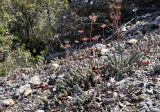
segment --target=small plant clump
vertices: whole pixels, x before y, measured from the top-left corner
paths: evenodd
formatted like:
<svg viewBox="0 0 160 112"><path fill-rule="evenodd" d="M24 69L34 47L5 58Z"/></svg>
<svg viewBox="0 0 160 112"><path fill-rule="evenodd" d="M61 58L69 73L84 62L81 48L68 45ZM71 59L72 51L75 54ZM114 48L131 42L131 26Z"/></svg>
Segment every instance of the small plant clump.
<svg viewBox="0 0 160 112"><path fill-rule="evenodd" d="M17 37L12 35L1 29L0 32L4 32L0 36L0 46L4 46L0 50L0 76L8 73L4 78L0 78L0 110L19 112L27 111L44 112L133 112L137 111L152 112L160 112L160 104L159 99L160 95L160 79L159 75L160 71L160 38L159 27L153 28L153 24L157 24L157 18L155 23L153 14L142 16L143 19L134 18L124 25L121 23L122 17L121 11L125 3L120 0L112 0L106 5L107 9L110 8L110 14L103 19L96 13L90 13L89 15L85 15L86 18L82 18L76 23L71 24L72 28L74 29L72 37L67 36L70 31L63 34L56 34L54 37L53 54L48 54L52 56L52 60L45 60L40 56L33 57L31 52L26 50L26 45L23 44L18 47L13 42L17 41ZM47 9L52 6L53 1L47 0L49 1L41 1L37 10L39 9L41 5L46 8L46 12L48 16L46 21L51 22L50 18L52 15L51 10ZM37 7L30 5L30 1L18 5L23 5L31 10ZM84 0L83 3L94 5L99 2ZM38 31L34 27L29 30ZM109 31L111 31L110 36L105 33ZM77 18L78 14L72 13ZM13 2L18 4L19 3L15 0ZM28 12L29 15L35 12ZM78 8L74 11L78 13ZM34 34L37 32L32 32L30 35ZM68 2L71 4L74 2L70 1ZM37 50L32 49L34 53ZM71 19L75 19L71 15ZM136 22L131 21L136 19ZM66 17L63 17L64 21ZM75 26L72 24L78 24ZM47 34L51 36L53 34ZM136 14L137 9L134 13Z"/></svg>
<svg viewBox="0 0 160 112"><path fill-rule="evenodd" d="M133 51L133 52L129 54L129 52L127 52L127 51L120 48L120 45L117 52L116 50L113 54L114 55L107 55L108 59L108 64L107 68L109 69L110 74L113 74L113 76L123 77L123 75L130 73L134 67L135 64L139 62L141 56L140 52Z"/></svg>

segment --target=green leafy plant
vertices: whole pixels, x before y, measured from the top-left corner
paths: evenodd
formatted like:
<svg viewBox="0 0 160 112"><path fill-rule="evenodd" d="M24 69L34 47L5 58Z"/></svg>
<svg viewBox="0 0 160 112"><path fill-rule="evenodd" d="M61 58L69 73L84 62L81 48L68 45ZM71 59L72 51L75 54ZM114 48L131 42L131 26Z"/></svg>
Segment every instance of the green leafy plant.
<svg viewBox="0 0 160 112"><path fill-rule="evenodd" d="M27 0L1 0L0 9L1 13L0 14L0 76L1 76L8 73L12 70L15 70L16 68L25 67L31 67L35 66L39 61L39 63L43 62L43 57L47 49L49 39L54 35L54 31L57 27L56 24L59 18L68 6L68 1L66 0L56 1L58 0L42 0L40 1L36 0L30 1L32 0L25 1Z"/></svg>
<svg viewBox="0 0 160 112"><path fill-rule="evenodd" d="M30 67L34 67L37 62L42 62L43 60L42 56L40 56L32 57L30 52L25 49L24 46L18 47L17 49L13 50L12 47L12 40L15 39L16 39L16 37L12 35L0 35L0 76L4 76L5 75L11 71L15 70L17 68Z"/></svg>
<svg viewBox="0 0 160 112"><path fill-rule="evenodd" d="M124 50L119 46L117 50L112 54L114 55L107 55L108 59L108 64L107 69L108 69L110 74L115 75L119 77L120 75L120 77L122 76L126 73L128 73L132 71L132 67L133 68L135 63L139 61L141 54L138 52L134 51L131 53L130 53L125 50Z"/></svg>

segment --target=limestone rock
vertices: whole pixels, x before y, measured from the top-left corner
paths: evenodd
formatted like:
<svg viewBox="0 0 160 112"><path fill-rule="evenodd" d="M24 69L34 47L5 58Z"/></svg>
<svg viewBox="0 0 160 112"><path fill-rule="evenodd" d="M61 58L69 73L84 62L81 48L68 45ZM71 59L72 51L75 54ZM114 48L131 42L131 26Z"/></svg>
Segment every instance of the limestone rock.
<svg viewBox="0 0 160 112"><path fill-rule="evenodd" d="M12 99L7 99L3 101L3 104L6 106L11 106L15 104L14 100Z"/></svg>
<svg viewBox="0 0 160 112"><path fill-rule="evenodd" d="M110 49L101 49L101 55L105 55L110 52Z"/></svg>
<svg viewBox="0 0 160 112"><path fill-rule="evenodd" d="M27 96L30 95L32 92L32 88L31 90L30 84L26 84L26 85L20 87L17 91L18 94L24 94L22 95Z"/></svg>
<svg viewBox="0 0 160 112"><path fill-rule="evenodd" d="M59 66L60 65L56 63L52 63L52 65L56 70Z"/></svg>
<svg viewBox="0 0 160 112"><path fill-rule="evenodd" d="M98 43L100 44L95 44L95 45L91 47L94 49L96 49L101 51L102 49L106 49L106 46L102 44Z"/></svg>
<svg viewBox="0 0 160 112"><path fill-rule="evenodd" d="M126 42L132 45L134 45L138 43L138 40L136 39L131 39L128 41Z"/></svg>
<svg viewBox="0 0 160 112"><path fill-rule="evenodd" d="M27 89L29 90L25 90L24 95L25 96L27 96L31 94L32 93L32 89Z"/></svg>
<svg viewBox="0 0 160 112"><path fill-rule="evenodd" d="M35 112L46 112L43 110L38 110Z"/></svg>
<svg viewBox="0 0 160 112"><path fill-rule="evenodd" d="M31 84L39 85L41 83L40 78L39 76L33 76L30 81Z"/></svg>

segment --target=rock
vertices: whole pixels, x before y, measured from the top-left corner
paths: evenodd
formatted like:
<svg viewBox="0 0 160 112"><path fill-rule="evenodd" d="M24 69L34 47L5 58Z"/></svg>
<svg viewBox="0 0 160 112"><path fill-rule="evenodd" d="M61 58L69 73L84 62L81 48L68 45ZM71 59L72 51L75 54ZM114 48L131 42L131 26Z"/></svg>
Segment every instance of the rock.
<svg viewBox="0 0 160 112"><path fill-rule="evenodd" d="M158 95L155 95L155 98L158 100L160 100L160 94L156 94Z"/></svg>
<svg viewBox="0 0 160 112"><path fill-rule="evenodd" d="M30 81L31 84L39 85L41 83L40 78L39 76L33 76Z"/></svg>
<svg viewBox="0 0 160 112"><path fill-rule="evenodd" d="M124 32L128 31L127 30L126 26L125 28L124 26L121 31Z"/></svg>
<svg viewBox="0 0 160 112"><path fill-rule="evenodd" d="M15 103L13 99L7 99L3 101L3 105L7 106L11 106L15 104Z"/></svg>
<svg viewBox="0 0 160 112"><path fill-rule="evenodd" d="M35 112L46 112L43 110L38 110Z"/></svg>
<svg viewBox="0 0 160 112"><path fill-rule="evenodd" d="M143 82L139 84L138 83L138 87L142 87L140 88L144 87L144 83Z"/></svg>
<svg viewBox="0 0 160 112"><path fill-rule="evenodd" d="M107 48L103 49L105 48L101 49L101 55L105 55L109 53L110 51L110 49L105 49Z"/></svg>
<svg viewBox="0 0 160 112"><path fill-rule="evenodd" d="M119 106L117 105L115 106L113 107L115 108L110 108L110 112L120 112L121 110ZM122 107L125 108L125 105Z"/></svg>
<svg viewBox="0 0 160 112"><path fill-rule="evenodd" d="M110 83L113 84L116 82L115 78L110 78Z"/></svg>
<svg viewBox="0 0 160 112"><path fill-rule="evenodd" d="M118 97L118 93L117 92L113 92L113 97L116 98Z"/></svg>
<svg viewBox="0 0 160 112"><path fill-rule="evenodd" d="M111 47L111 49L109 49L113 52L114 52L116 51L115 47Z"/></svg>
<svg viewBox="0 0 160 112"><path fill-rule="evenodd" d="M31 90L30 84L26 84L26 85L20 87L17 92L19 94L24 94L22 95L27 96L31 94L32 92L32 88Z"/></svg>
<svg viewBox="0 0 160 112"><path fill-rule="evenodd" d="M28 79L30 77L24 73L23 73L21 74L24 79Z"/></svg>
<svg viewBox="0 0 160 112"><path fill-rule="evenodd" d="M25 111L30 111L30 108L29 107L25 107L24 110Z"/></svg>
<svg viewBox="0 0 160 112"><path fill-rule="evenodd" d="M155 22L156 24L160 24L160 16L158 16L157 18L156 16Z"/></svg>
<svg viewBox="0 0 160 112"><path fill-rule="evenodd" d="M156 74L160 74L160 65L156 65L154 68L154 73Z"/></svg>
<svg viewBox="0 0 160 112"><path fill-rule="evenodd" d="M101 51L102 49L106 49L106 46L102 44L95 44L95 45L91 47L94 49L96 49Z"/></svg>
<svg viewBox="0 0 160 112"><path fill-rule="evenodd" d="M134 105L132 104L127 101L124 102L126 106L129 106Z"/></svg>
<svg viewBox="0 0 160 112"><path fill-rule="evenodd" d="M134 95L130 98L132 102L133 103L137 102L141 102L145 100L146 98L147 100L146 94L142 94L138 96Z"/></svg>
<svg viewBox="0 0 160 112"><path fill-rule="evenodd" d="M10 80L5 82L7 84L5 85L12 86L13 82L14 81Z"/></svg>
<svg viewBox="0 0 160 112"><path fill-rule="evenodd" d="M56 70L59 66L59 64L55 63L52 63L52 68L53 66Z"/></svg>
<svg viewBox="0 0 160 112"><path fill-rule="evenodd" d="M14 112L11 110L7 110L4 112ZM0 111L1 112L1 109Z"/></svg>
<svg viewBox="0 0 160 112"><path fill-rule="evenodd" d="M25 77L27 76L23 73L21 74L24 79Z"/></svg>
<svg viewBox="0 0 160 112"><path fill-rule="evenodd" d="M65 73L62 74L57 77L60 78L64 78L65 75L66 77Z"/></svg>
<svg viewBox="0 0 160 112"><path fill-rule="evenodd" d="M104 101L105 104L107 105L113 103L114 103L115 99L113 98L106 98Z"/></svg>
<svg viewBox="0 0 160 112"><path fill-rule="evenodd" d="M156 79L156 82L159 86L160 84L160 78L158 76Z"/></svg>
<svg viewBox="0 0 160 112"><path fill-rule="evenodd" d="M97 92L93 89L91 89L85 92L85 93L89 95Z"/></svg>
<svg viewBox="0 0 160 112"><path fill-rule="evenodd" d="M31 86L29 84L25 84L27 85L22 86L18 89L18 93L21 94L25 91L26 87L27 88Z"/></svg>
<svg viewBox="0 0 160 112"><path fill-rule="evenodd" d="M149 107L153 105L153 101L149 99L150 100L146 101L146 103Z"/></svg>
<svg viewBox="0 0 160 112"><path fill-rule="evenodd" d="M146 93L152 95L153 93L153 89L146 89Z"/></svg>
<svg viewBox="0 0 160 112"><path fill-rule="evenodd" d="M156 89L153 89L153 94L160 94L160 91Z"/></svg>
<svg viewBox="0 0 160 112"><path fill-rule="evenodd" d="M25 90L24 95L25 96L27 96L31 94L32 93L32 89L27 89L29 90Z"/></svg>
<svg viewBox="0 0 160 112"><path fill-rule="evenodd" d="M100 58L103 60L107 60L108 58L108 56L101 56Z"/></svg>
<svg viewBox="0 0 160 112"><path fill-rule="evenodd" d="M139 110L137 111L144 112L146 110L148 112L147 109L148 111L148 107L145 101L141 101L143 102L140 102L138 106Z"/></svg>
<svg viewBox="0 0 160 112"><path fill-rule="evenodd" d="M150 111L151 112L160 112L160 109L155 107L149 107Z"/></svg>
<svg viewBox="0 0 160 112"><path fill-rule="evenodd" d="M106 83L107 87L110 87L112 84L108 82Z"/></svg>
<svg viewBox="0 0 160 112"><path fill-rule="evenodd" d="M131 39L128 41L126 42L132 45L134 45L138 43L138 40L136 39Z"/></svg>
<svg viewBox="0 0 160 112"><path fill-rule="evenodd" d="M124 82L127 82L127 79L124 79L120 81L115 83L115 85L119 86L120 84L120 86L126 83Z"/></svg>
<svg viewBox="0 0 160 112"><path fill-rule="evenodd" d="M47 82L48 82L48 85L54 85L55 82L57 77L56 74L54 74L50 76Z"/></svg>
<svg viewBox="0 0 160 112"><path fill-rule="evenodd" d="M123 108L127 106L126 105L120 102L119 101L119 106Z"/></svg>

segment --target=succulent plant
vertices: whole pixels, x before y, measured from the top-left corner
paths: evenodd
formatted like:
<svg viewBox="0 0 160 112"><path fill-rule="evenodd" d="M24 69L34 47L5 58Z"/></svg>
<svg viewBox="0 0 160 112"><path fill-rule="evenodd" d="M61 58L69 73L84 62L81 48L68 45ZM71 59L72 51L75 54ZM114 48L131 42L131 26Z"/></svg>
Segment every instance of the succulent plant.
<svg viewBox="0 0 160 112"><path fill-rule="evenodd" d="M110 74L115 75L119 77L120 75L120 77L124 75L126 73L127 73L131 72L133 67L135 63L139 61L141 54L139 52L133 51L133 52L129 54L129 51L128 53L125 49L124 51L120 46L117 49L117 51L113 52L113 55L107 55L108 59L108 65L106 66L108 71L109 71Z"/></svg>

